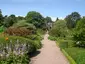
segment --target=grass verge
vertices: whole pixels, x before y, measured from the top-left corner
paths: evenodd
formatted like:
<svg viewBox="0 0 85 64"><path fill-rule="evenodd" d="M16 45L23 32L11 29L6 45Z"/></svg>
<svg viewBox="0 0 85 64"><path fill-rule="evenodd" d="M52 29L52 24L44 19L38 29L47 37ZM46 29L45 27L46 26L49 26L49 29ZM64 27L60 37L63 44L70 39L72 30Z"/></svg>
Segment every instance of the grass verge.
<svg viewBox="0 0 85 64"><path fill-rule="evenodd" d="M71 56L69 56L67 52L63 49L62 50L63 54L66 56L70 63L71 64L77 64L73 59Z"/></svg>

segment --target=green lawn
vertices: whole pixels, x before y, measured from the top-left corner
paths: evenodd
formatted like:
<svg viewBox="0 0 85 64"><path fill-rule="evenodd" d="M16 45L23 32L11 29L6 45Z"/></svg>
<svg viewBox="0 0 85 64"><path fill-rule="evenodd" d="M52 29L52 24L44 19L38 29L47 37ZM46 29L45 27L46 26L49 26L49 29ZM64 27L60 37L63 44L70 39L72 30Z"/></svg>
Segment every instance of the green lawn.
<svg viewBox="0 0 85 64"><path fill-rule="evenodd" d="M77 64L85 64L85 49L81 48L66 48L65 51L75 60Z"/></svg>

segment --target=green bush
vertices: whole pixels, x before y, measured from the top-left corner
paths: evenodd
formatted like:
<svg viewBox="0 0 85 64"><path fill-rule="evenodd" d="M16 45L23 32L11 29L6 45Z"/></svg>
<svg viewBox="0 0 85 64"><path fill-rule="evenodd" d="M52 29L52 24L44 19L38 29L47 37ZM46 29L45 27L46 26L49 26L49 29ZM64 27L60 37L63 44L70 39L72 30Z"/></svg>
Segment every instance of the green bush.
<svg viewBox="0 0 85 64"><path fill-rule="evenodd" d="M3 62L5 62L5 64L13 64L13 63L19 64L20 63L20 64L29 64L27 63L27 59L29 61L28 55L25 54L29 54L32 53L41 47L41 43L40 40L36 39L36 40L31 40L32 39L24 38L24 37L19 37L19 36L6 36L6 37L2 37L0 38L0 61L1 61L1 64L3 64ZM10 56L11 55L11 52L13 54L12 56ZM7 37L8 39L6 40ZM9 63L10 61L11 63ZM13 56L13 55L15 55ZM11 58L13 58L11 59ZM25 55L25 56L24 55ZM7 63L6 63L7 62Z"/></svg>
<svg viewBox="0 0 85 64"><path fill-rule="evenodd" d="M48 39L55 41L57 40L57 38L52 36L49 36Z"/></svg>
<svg viewBox="0 0 85 64"><path fill-rule="evenodd" d="M36 49L40 49L42 46L41 42L42 38L40 35L29 35L25 37L27 38L34 41L34 44Z"/></svg>
<svg viewBox="0 0 85 64"><path fill-rule="evenodd" d="M57 42L62 50L62 48L69 48L74 47L75 42L73 40L69 40L61 38L59 38L58 37Z"/></svg>
<svg viewBox="0 0 85 64"><path fill-rule="evenodd" d="M75 31L73 35L73 39L76 41L75 45L81 47L85 47L85 18L81 18L83 19L79 20L76 26Z"/></svg>
<svg viewBox="0 0 85 64"><path fill-rule="evenodd" d="M16 56L16 55L11 54L8 58L3 60L4 59L0 60L0 64L29 64L29 58L27 54L23 55Z"/></svg>
<svg viewBox="0 0 85 64"><path fill-rule="evenodd" d="M57 41L59 42L59 46L61 49L66 48L68 48L68 42L65 40L59 40L61 41Z"/></svg>
<svg viewBox="0 0 85 64"><path fill-rule="evenodd" d="M46 30L41 29L37 29L37 34L40 35L44 35L46 32Z"/></svg>
<svg viewBox="0 0 85 64"><path fill-rule="evenodd" d="M50 35L56 37L67 37L65 36L69 33L68 32L66 24L66 21L64 20L59 20L55 22L53 26L49 32Z"/></svg>

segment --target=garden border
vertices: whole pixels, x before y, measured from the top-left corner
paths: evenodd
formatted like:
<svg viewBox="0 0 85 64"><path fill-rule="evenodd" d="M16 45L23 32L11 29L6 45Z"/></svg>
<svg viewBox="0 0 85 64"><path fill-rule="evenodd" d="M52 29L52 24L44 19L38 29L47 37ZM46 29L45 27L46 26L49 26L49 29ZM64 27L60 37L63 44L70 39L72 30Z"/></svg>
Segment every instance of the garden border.
<svg viewBox="0 0 85 64"><path fill-rule="evenodd" d="M63 49L61 49L61 50L65 56L66 56L70 63L71 64L77 64L73 59L70 55L69 57L69 54Z"/></svg>

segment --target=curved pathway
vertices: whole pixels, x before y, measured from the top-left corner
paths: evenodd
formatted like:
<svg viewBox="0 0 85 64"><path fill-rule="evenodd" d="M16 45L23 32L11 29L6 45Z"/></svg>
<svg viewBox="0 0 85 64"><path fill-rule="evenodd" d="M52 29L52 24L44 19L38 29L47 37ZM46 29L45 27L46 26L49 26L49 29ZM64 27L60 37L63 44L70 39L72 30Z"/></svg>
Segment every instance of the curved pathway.
<svg viewBox="0 0 85 64"><path fill-rule="evenodd" d="M68 60L66 58L60 50L61 49L57 46L56 45L55 41L48 40L48 36L50 35L46 34L44 37L43 42L42 40L43 47L39 50L40 52L41 53L36 56L31 58L31 60L30 64L69 64Z"/></svg>

